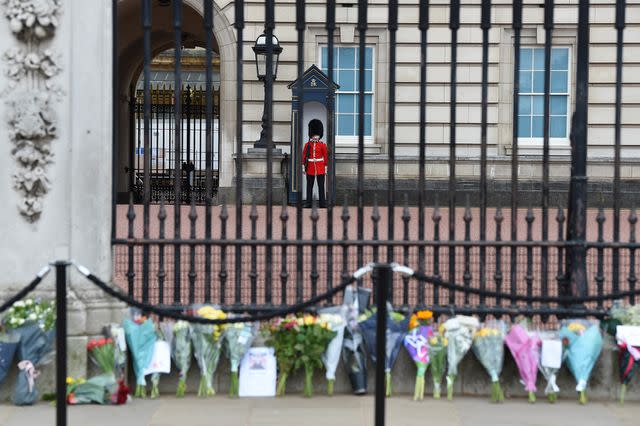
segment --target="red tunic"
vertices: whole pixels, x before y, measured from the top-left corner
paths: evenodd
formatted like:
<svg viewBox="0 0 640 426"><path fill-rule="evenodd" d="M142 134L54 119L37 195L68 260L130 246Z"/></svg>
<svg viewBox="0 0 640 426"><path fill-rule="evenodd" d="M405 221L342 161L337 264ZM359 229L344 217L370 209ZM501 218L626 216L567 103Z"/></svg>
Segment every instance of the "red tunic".
<svg viewBox="0 0 640 426"><path fill-rule="evenodd" d="M306 174L311 175L324 175L326 172L326 168L328 164L328 158L327 147L325 143L319 140L318 141L310 140L305 145L303 149L303 155L302 162L306 169Z"/></svg>

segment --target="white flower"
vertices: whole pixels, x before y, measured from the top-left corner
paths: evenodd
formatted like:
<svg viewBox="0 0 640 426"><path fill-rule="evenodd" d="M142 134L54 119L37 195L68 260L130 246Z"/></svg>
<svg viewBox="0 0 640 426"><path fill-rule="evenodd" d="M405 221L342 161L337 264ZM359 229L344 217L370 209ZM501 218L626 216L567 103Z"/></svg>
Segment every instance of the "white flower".
<svg viewBox="0 0 640 426"><path fill-rule="evenodd" d="M13 317L10 319L10 323L13 327L14 326L17 324L18 320L17 318Z"/></svg>
<svg viewBox="0 0 640 426"><path fill-rule="evenodd" d="M14 307L17 308L21 308L25 307L25 303L22 301L18 301L14 303Z"/></svg>
<svg viewBox="0 0 640 426"><path fill-rule="evenodd" d="M32 321L36 321L38 318L36 314L35 313L31 313L28 317L29 320Z"/></svg>
<svg viewBox="0 0 640 426"><path fill-rule="evenodd" d="M25 305L28 306L32 306L34 303L33 299L28 299L25 301Z"/></svg>
<svg viewBox="0 0 640 426"><path fill-rule="evenodd" d="M18 325L20 326L24 324L25 323L25 319L22 319L22 318L18 320Z"/></svg>

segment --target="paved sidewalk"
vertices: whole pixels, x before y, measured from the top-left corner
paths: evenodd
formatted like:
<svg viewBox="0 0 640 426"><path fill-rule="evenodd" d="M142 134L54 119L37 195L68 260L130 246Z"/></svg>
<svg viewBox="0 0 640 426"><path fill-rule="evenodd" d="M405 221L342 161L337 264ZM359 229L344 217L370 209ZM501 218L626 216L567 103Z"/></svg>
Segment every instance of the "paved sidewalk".
<svg viewBox="0 0 640 426"><path fill-rule="evenodd" d="M103 406L82 406L69 408L69 426L166 426L183 425L194 426L205 425L246 426L314 426L319 425L342 426L371 426L374 422L374 397L335 396L330 398L321 395L308 400L294 394L282 399L247 399L233 400L223 396L205 400L192 397L180 400L170 397L164 397L159 400L137 400L123 407ZM388 399L387 426L414 426L420 424L429 424L453 426L549 426L573 424L583 426L626 426L637 425L640 417L640 404L630 402L622 408L615 403L591 402L586 406L580 406L573 400L563 400L554 405L548 404L544 399L532 406L524 400L510 400L501 405L495 405L482 398L458 398L452 402L427 400L415 403L405 396ZM49 405L41 404L34 407L21 408L8 405L0 405L0 426L20 426L31 425L46 426L55 424L55 409Z"/></svg>

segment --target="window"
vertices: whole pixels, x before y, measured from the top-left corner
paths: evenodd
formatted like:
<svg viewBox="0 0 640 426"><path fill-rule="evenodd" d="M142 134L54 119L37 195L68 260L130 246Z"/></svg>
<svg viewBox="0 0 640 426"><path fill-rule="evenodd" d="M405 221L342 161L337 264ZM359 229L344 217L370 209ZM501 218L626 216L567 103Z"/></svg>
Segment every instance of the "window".
<svg viewBox="0 0 640 426"><path fill-rule="evenodd" d="M340 87L336 94L335 112L336 116L336 133L337 141L348 142L350 137L358 137L359 113L359 104L358 100L359 86L359 47L334 47L334 80ZM374 73L373 47L365 47L365 113L364 137L372 137L373 119ZM328 47L322 47L320 64L323 72L327 73Z"/></svg>
<svg viewBox="0 0 640 426"><path fill-rule="evenodd" d="M518 137L523 138L543 138L544 122L544 48L522 48L520 58L518 125ZM552 48L551 55L550 100L550 138L568 138L569 85L569 48Z"/></svg>

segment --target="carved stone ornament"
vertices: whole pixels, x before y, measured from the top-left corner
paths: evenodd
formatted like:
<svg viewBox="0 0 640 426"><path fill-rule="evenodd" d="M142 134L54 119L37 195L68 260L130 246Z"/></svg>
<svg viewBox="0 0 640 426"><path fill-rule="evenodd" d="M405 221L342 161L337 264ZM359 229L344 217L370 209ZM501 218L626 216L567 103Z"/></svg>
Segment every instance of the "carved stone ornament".
<svg viewBox="0 0 640 426"><path fill-rule="evenodd" d="M52 104L58 101L62 95L61 89L51 81L61 72L58 56L50 49L42 49L41 44L53 36L58 25L61 9L60 0L0 0L0 4L5 5L5 15L8 19L11 31L23 45L11 48L4 53L3 58L7 64L6 75L10 81L4 96L6 100L9 136L13 144L12 153L18 166L13 175L14 188L21 194L22 199L18 207L21 214L30 222L36 221L41 215L43 208L43 198L50 189L50 181L47 175L47 167L52 161L51 143L56 137L56 115Z"/></svg>

